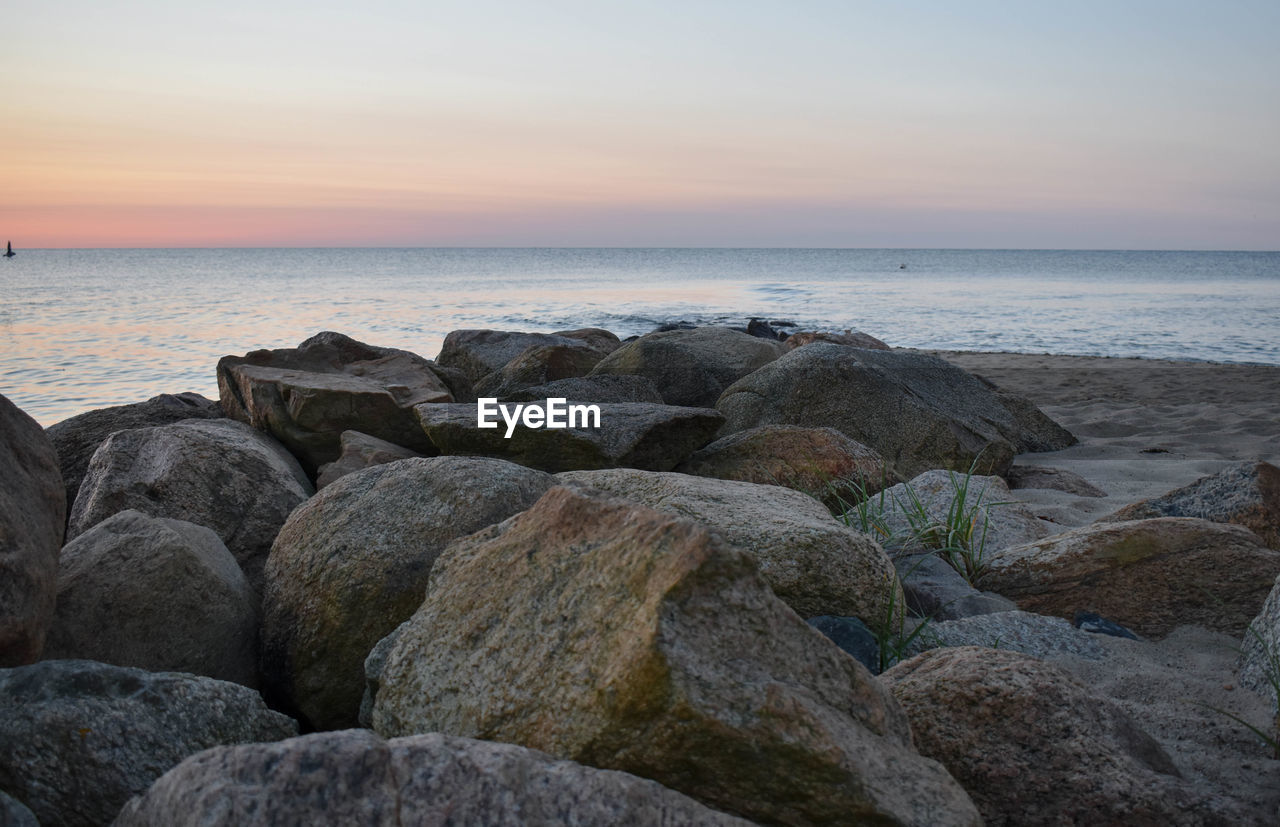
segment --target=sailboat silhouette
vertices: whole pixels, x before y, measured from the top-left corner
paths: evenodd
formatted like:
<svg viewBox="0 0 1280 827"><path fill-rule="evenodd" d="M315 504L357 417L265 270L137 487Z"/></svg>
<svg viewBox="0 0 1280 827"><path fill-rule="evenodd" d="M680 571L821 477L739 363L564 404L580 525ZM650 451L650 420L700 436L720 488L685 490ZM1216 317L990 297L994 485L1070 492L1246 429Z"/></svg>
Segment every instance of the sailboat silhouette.
<svg viewBox="0 0 1280 827"><path fill-rule="evenodd" d="M3 255L7 258L11 258L16 254L13 252L11 240L7 244L7 252Z"/></svg>

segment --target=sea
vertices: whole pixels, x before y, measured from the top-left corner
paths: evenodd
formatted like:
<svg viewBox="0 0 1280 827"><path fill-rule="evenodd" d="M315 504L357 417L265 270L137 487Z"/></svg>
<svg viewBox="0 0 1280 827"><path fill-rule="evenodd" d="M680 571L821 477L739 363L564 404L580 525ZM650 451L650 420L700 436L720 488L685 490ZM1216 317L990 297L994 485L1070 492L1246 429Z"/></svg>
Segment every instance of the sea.
<svg viewBox="0 0 1280 827"><path fill-rule="evenodd" d="M672 322L742 326L755 317L790 330L860 330L901 347L1090 355L1280 365L1280 252L837 249L270 248L266 249L115 249L21 250L0 264L0 392L45 426L93 408L140 401L160 393L194 391L216 399L215 363L222 355L294 346L319 331L335 330L369 343L435 356L448 331L466 328L553 331L593 326L631 337Z"/></svg>

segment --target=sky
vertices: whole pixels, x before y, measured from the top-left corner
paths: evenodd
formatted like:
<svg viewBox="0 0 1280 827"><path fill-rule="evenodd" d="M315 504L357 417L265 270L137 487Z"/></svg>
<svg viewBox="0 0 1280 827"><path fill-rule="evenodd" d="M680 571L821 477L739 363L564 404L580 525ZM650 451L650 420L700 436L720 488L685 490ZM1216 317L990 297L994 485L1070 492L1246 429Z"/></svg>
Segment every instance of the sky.
<svg viewBox="0 0 1280 827"><path fill-rule="evenodd" d="M9 0L0 63L0 234L22 247L344 246L739 246L1210 249L1280 250L1280 1L842 2L809 1L491 2L325 2Z"/></svg>

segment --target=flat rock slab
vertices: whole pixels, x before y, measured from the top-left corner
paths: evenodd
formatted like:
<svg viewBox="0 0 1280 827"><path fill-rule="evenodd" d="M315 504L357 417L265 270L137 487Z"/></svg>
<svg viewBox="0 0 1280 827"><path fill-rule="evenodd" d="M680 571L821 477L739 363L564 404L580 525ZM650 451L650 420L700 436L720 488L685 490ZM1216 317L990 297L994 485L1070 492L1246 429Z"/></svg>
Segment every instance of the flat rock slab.
<svg viewBox="0 0 1280 827"><path fill-rule="evenodd" d="M983 585L1015 601L1024 610L1072 619L1077 611L1095 612L1146 637L1163 637L1179 625L1192 624L1241 637L1262 606L1280 569L1280 553L1263 545L1256 535L1242 527L1189 518L1161 518L1113 523L1096 523L1025 545L1007 548L989 558Z"/></svg>
<svg viewBox="0 0 1280 827"><path fill-rule="evenodd" d="M145 791L155 779L195 752L219 745L280 740L297 734L297 725L288 717L268 710L257 692L240 685L181 673L157 673L81 660L53 660L0 672L0 786L24 802L45 826L96 827L109 823L131 797Z"/></svg>
<svg viewBox="0 0 1280 827"><path fill-rule="evenodd" d="M43 429L33 419L0 394L0 580L0 667L30 663L40 656L48 629L53 618L59 550L63 540L66 518L65 493L54 449Z"/></svg>
<svg viewBox="0 0 1280 827"><path fill-rule="evenodd" d="M500 458L549 472L624 467L666 471L712 440L724 419L716 410L641 403L600 403L600 428L532 428L517 424L510 439L505 437L507 427L500 414L494 417L499 427L484 430L477 426L477 404L421 404L415 409L422 428L438 453L448 455L470 455Z"/></svg>
<svg viewBox="0 0 1280 827"><path fill-rule="evenodd" d="M1022 465L1015 463L1004 476L1010 489L1045 489L1061 491L1083 497L1107 497L1107 493L1076 473L1068 470L1044 466Z"/></svg>
<svg viewBox="0 0 1280 827"><path fill-rule="evenodd" d="M430 450L412 414L413 405L428 402L451 402L470 393L469 384L459 376L454 378L430 361L410 352L364 344L338 333L324 332L305 341L296 348L254 351L242 356L227 356L218 361L217 373L222 407L228 416L267 432L284 444L312 475L322 465L339 457L341 433L351 429L418 451Z"/></svg>
<svg viewBox="0 0 1280 827"><path fill-rule="evenodd" d="M338 459L321 466L318 471L316 482L317 489L322 489L343 476L373 466L421 456L414 451L357 431L344 431L341 436L341 453Z"/></svg>
<svg viewBox="0 0 1280 827"><path fill-rule="evenodd" d="M434 732L521 744L567 760L648 777L720 810L768 823L805 824L865 821L917 825L978 824L977 812L947 774L915 754L905 717L866 669L812 628L774 596L748 557L696 523L633 504L557 486L525 513L452 544L436 562L424 604L400 630L383 667L373 709L373 727L385 737Z"/></svg>
<svg viewBox="0 0 1280 827"><path fill-rule="evenodd" d="M624 773L590 768L518 746L433 734L384 740L364 729L303 736L276 743L215 748L192 757L161 777L144 795L128 802L114 827L166 827L186 823L230 827L248 824L347 824L374 827L398 825L486 825L490 827L611 827L628 824L637 827L750 827L751 823L710 809L659 784Z"/></svg>

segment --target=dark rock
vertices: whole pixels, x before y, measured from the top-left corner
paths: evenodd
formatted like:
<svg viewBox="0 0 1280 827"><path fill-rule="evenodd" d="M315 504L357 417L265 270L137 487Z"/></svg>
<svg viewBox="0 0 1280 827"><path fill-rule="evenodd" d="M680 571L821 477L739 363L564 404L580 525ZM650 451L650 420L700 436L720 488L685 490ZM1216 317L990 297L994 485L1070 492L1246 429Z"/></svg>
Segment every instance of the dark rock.
<svg viewBox="0 0 1280 827"><path fill-rule="evenodd" d="M956 569L934 552L895 555L891 558L899 576L907 605L917 616L939 620L948 620L1007 611L1017 608L1015 603L993 592L983 592L971 586Z"/></svg>
<svg viewBox="0 0 1280 827"><path fill-rule="evenodd" d="M642 376L622 375L597 375L558 380L512 393L502 398L503 402L541 402L549 398L562 398L581 403L615 403L622 402L663 404L662 398L650 379Z"/></svg>
<svg viewBox="0 0 1280 827"><path fill-rule="evenodd" d="M707 407L714 405L724 389L740 378L777 359L782 350L779 345L725 327L704 327L691 330L676 330L649 334L619 348L598 363L591 374L625 374L646 376L652 381L668 405Z"/></svg>
<svg viewBox="0 0 1280 827"><path fill-rule="evenodd" d="M56 660L0 671L0 787L24 802L44 825L98 827L111 821L130 797L146 790L154 780L191 754L217 745L278 740L297 734L295 722L266 708L257 692L240 685L181 673L156 673L80 660Z"/></svg>
<svg viewBox="0 0 1280 827"><path fill-rule="evenodd" d="M572 339L576 339L586 343L589 347L606 355L621 346L621 341L613 332L600 328L583 328L566 331L557 331L553 335L561 336Z"/></svg>
<svg viewBox="0 0 1280 827"><path fill-rule="evenodd" d="M46 644L45 658L78 658L157 671L186 672L257 687L258 599L231 553L212 530L183 521L152 517L127 509L100 522L67 544L61 553L56 616Z"/></svg>
<svg viewBox="0 0 1280 827"><path fill-rule="evenodd" d="M0 824L4 827L40 827L35 815L21 802L11 797L3 791L0 791Z"/></svg>
<svg viewBox="0 0 1280 827"><path fill-rule="evenodd" d="M113 514L130 508L154 516L188 521L212 529L232 553L255 589L259 588L262 567L275 536L292 510L314 492L309 481L293 457L271 438L237 421L223 420L187 420L175 424L116 432L103 442L90 463L69 523L68 538L74 538Z"/></svg>
<svg viewBox="0 0 1280 827"><path fill-rule="evenodd" d="M911 477L931 469L973 470L980 474L999 474L1009 469L1019 431L1015 418L979 380L937 357L917 352L871 350L817 341L792 351L727 388L716 406L727 418L723 435L770 423L833 428L879 452L902 476Z"/></svg>
<svg viewBox="0 0 1280 827"><path fill-rule="evenodd" d="M749 319L749 321L745 331L748 335L773 341L780 341L786 337L775 329L766 321L756 318Z"/></svg>
<svg viewBox="0 0 1280 827"><path fill-rule="evenodd" d="M423 605L401 632L383 668L373 711L374 728L385 737L432 732L519 744L569 760L651 778L709 805L761 822L783 824L874 822L921 825L978 824L976 813L945 771L915 755L906 719L867 670L809 626L774 596L750 559L698 524L624 501L599 498L557 486L525 513L452 544L437 561Z"/></svg>
<svg viewBox="0 0 1280 827"><path fill-rule="evenodd" d="M316 484L317 489L322 489L343 476L372 466L422 456L414 451L357 431L344 431L341 436L341 454L336 460L320 467L317 475Z"/></svg>
<svg viewBox="0 0 1280 827"><path fill-rule="evenodd" d="M1010 489L1046 489L1057 490L1083 497L1108 497L1106 492L1095 486L1076 473L1062 469L1040 466L1014 464L1004 475Z"/></svg>
<svg viewBox="0 0 1280 827"><path fill-rule="evenodd" d="M298 713L315 729L337 729L356 725L365 681L363 662L376 643L419 608L433 562L448 542L502 520L532 505L553 483L550 475L500 460L460 457L403 460L344 477L295 510L277 537L264 573L263 678L270 697L279 707Z"/></svg>
<svg viewBox="0 0 1280 827"><path fill-rule="evenodd" d="M616 467L630 467L667 471L709 442L724 420L716 410L640 403L600 403L600 426L553 429L516 426L510 438L505 437L507 427L500 414L496 418L499 428L479 429L476 404L432 404L419 406L417 412L423 428L439 454L496 457L549 472Z"/></svg>
<svg viewBox="0 0 1280 827"><path fill-rule="evenodd" d="M596 344L601 338L586 331L569 331L573 335L536 333L479 329L466 329L449 332L436 359L438 364L461 371L473 385L480 382L486 376L499 370L529 348L552 345L581 348L589 352L598 352Z"/></svg>
<svg viewBox="0 0 1280 827"><path fill-rule="evenodd" d="M296 456L310 474L339 456L341 432L352 429L421 452L430 451L412 413L413 405L429 402L468 401L471 386L464 381L450 381L450 375L428 360L407 351L368 345L331 331L315 335L294 349L258 350L241 357L227 356L218 361L217 371L222 407L228 416L273 435Z"/></svg>
<svg viewBox="0 0 1280 827"><path fill-rule="evenodd" d="M1141 639L1130 630L1121 625L1106 619L1095 613L1082 611L1076 613L1071 624L1076 628L1089 633L1100 634L1137 640Z"/></svg>
<svg viewBox="0 0 1280 827"><path fill-rule="evenodd" d="M1026 397L1010 392L995 387L995 395L1004 406L1015 418L1018 430L1014 443L1018 453L1060 451L1078 443L1077 438L1066 429L1048 416Z"/></svg>
<svg viewBox="0 0 1280 827"><path fill-rule="evenodd" d="M808 618L807 622L874 674L879 674L880 644L875 634L859 618L830 616Z"/></svg>
<svg viewBox="0 0 1280 827"><path fill-rule="evenodd" d="M29 663L39 658L54 611L58 558L66 522L66 500L55 451L43 429L29 416L0 394L0 496L0 668Z"/></svg>
<svg viewBox="0 0 1280 827"><path fill-rule="evenodd" d="M585 376L606 354L591 348L576 339L573 345L557 344L532 346L523 351L500 369L489 374L474 384L477 397L504 397L516 392L555 381Z"/></svg>
<svg viewBox="0 0 1280 827"><path fill-rule="evenodd" d="M661 785L624 773L590 768L517 746L432 734L385 740L368 731L354 730L305 736L273 744L257 744L216 748L186 760L125 807L114 827L169 827L178 824L236 827L247 824L482 825L489 827L610 827L629 824L641 827L750 827L750 823L710 809Z"/></svg>
<svg viewBox="0 0 1280 827"><path fill-rule="evenodd" d="M210 419L223 417L220 404L195 393L162 394L142 402L94 410L63 420L45 429L53 444L66 488L67 509L71 509L88 465L98 446L111 434L121 430L170 424L187 419Z"/></svg>

